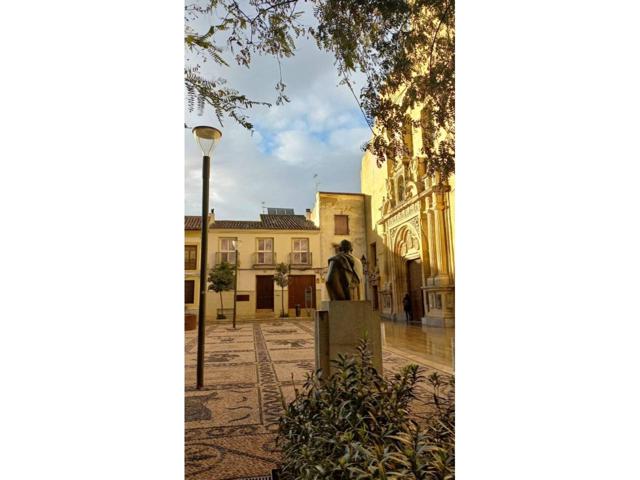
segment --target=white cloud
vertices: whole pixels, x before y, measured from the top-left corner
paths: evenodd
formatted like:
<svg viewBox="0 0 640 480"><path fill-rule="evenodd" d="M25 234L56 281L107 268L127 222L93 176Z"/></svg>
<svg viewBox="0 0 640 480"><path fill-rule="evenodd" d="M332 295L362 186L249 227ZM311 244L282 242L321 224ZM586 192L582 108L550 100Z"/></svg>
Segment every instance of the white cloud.
<svg viewBox="0 0 640 480"><path fill-rule="evenodd" d="M274 150L275 157L288 164L316 163L320 158L321 152L324 148L324 145L310 136L309 133L302 130L289 130L277 134L276 139L277 146Z"/></svg>
<svg viewBox="0 0 640 480"><path fill-rule="evenodd" d="M329 137L329 144L334 147L339 148L345 148L350 151L351 151L355 148L359 150L363 143L370 139L371 135L371 131L366 127L357 127L353 128L339 129L332 131Z"/></svg>
<svg viewBox="0 0 640 480"><path fill-rule="evenodd" d="M263 201L269 206L290 207L301 213L312 206L315 194L315 182L319 180L321 190L359 191L360 178L359 169L362 154L360 147L370 134L354 98L345 85L340 87L331 55L319 51L312 41L299 41L297 56L283 61L283 76L291 102L285 105L254 109L248 112L256 128L254 136L231 120L225 120L222 139L212 159L211 178L211 207L216 209L216 217L223 219L257 219ZM237 68L218 73L229 79L229 85L252 98L269 101L275 100L274 84L278 81L278 68L274 58L256 57L251 69ZM185 131L185 214L199 214L201 198L201 155L189 131ZM195 113L187 114L187 125L208 124L220 126L210 111L200 118ZM317 172L318 180L312 179Z"/></svg>

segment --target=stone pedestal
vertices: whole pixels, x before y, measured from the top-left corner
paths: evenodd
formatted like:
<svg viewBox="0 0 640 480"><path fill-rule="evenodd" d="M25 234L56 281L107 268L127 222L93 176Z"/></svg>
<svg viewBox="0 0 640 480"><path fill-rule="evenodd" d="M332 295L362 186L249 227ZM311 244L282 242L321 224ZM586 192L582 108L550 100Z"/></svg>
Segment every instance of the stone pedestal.
<svg viewBox="0 0 640 480"><path fill-rule="evenodd" d="M336 360L339 353L353 355L357 353L356 348L361 340L366 334L372 355L373 366L382 374L381 326L379 315L373 311L370 301L336 301L324 302L323 309L316 312L315 326L316 330L315 343L316 369L320 368L325 372L333 373L334 367L329 360Z"/></svg>

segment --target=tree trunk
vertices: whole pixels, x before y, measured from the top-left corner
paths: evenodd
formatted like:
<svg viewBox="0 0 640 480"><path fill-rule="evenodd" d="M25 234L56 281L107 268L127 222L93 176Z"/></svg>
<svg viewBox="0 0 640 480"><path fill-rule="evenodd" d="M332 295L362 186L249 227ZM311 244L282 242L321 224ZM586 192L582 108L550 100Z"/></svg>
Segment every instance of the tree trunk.
<svg viewBox="0 0 640 480"><path fill-rule="evenodd" d="M281 317L285 318L284 309L284 287L281 287Z"/></svg>
<svg viewBox="0 0 640 480"><path fill-rule="evenodd" d="M224 292L220 291L219 293L220 297L221 309L221 314L224 318L223 298L222 293Z"/></svg>

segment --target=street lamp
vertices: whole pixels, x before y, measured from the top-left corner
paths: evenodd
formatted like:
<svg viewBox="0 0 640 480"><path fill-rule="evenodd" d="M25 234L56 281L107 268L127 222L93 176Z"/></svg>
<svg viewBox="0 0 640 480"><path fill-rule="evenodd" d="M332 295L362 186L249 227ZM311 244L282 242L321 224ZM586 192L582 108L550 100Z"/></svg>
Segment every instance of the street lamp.
<svg viewBox="0 0 640 480"><path fill-rule="evenodd" d="M232 325L233 329L236 329L236 313L237 291L238 269L238 254L239 256L238 247L238 241L233 239L232 243L234 250L235 263L234 286L234 293L233 314Z"/></svg>
<svg viewBox="0 0 640 480"><path fill-rule="evenodd" d="M363 271L365 279L365 300L368 300L368 287L369 289L368 282L368 275L369 277L368 268L368 262L366 256L363 254L361 258L361 262L363 266Z"/></svg>
<svg viewBox="0 0 640 480"><path fill-rule="evenodd" d="M197 389L202 389L204 380L205 319L207 282L208 213L209 209L209 193L210 159L209 155L219 141L222 135L221 131L215 128L207 126L198 126L191 129L203 155L203 177L202 200L201 239L200 286L198 325L197 373Z"/></svg>

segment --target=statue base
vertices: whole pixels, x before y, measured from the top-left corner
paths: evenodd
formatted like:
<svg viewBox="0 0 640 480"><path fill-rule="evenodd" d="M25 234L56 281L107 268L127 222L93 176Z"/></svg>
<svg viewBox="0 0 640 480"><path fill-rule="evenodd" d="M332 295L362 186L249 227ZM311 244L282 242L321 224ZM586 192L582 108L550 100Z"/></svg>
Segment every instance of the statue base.
<svg viewBox="0 0 640 480"><path fill-rule="evenodd" d="M379 315L373 311L370 301L331 301L323 302L322 309L316 312L315 325L315 357L316 369L322 369L326 376L327 371L330 375L334 373L335 367L330 362L337 359L338 354L344 354L353 355L357 354L356 348L362 338L366 335L372 355L373 366L382 374L381 324Z"/></svg>

